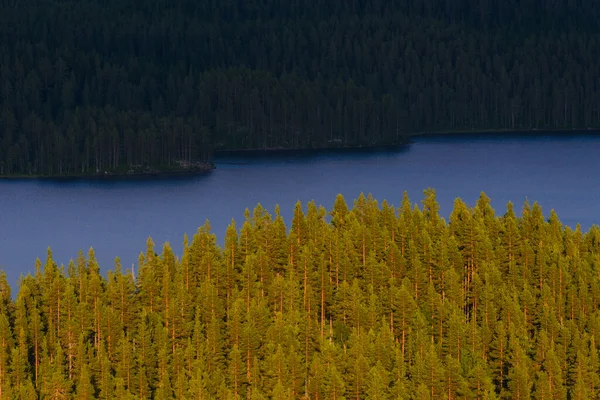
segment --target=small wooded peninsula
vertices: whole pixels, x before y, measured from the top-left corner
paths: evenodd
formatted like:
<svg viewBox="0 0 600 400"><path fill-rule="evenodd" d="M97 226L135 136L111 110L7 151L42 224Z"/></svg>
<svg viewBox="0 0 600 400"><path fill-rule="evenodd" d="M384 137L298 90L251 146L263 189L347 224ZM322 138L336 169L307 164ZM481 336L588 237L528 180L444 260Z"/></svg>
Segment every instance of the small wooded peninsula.
<svg viewBox="0 0 600 400"><path fill-rule="evenodd" d="M330 148L398 144L410 133L446 131L557 130L600 128L600 27L600 8L594 0L517 1L461 0L319 1L230 0L226 1L190 0L124 2L119 0L0 0L0 176L62 176L118 174L211 169L210 159L214 150Z"/></svg>
<svg viewBox="0 0 600 400"><path fill-rule="evenodd" d="M434 190L426 190L420 205L411 203L406 193L398 207L361 194L350 208L340 194L330 212L312 202L296 206L291 224L285 225L277 207L272 215L259 204L239 225L232 221L221 247L207 222L190 240L185 236L182 256L177 258L168 242L158 249L150 238L135 270L123 270L118 259L107 276L102 276L93 249L64 266L57 266L49 249L46 261L37 261L35 274L23 277L14 296L5 279L0 279L0 397L10 399L377 399L587 399L596 398L600 388L599 336L600 332L600 229L594 225L587 232L563 226L553 210L546 218L538 204L525 203L518 213L510 202L505 211L497 215L483 192L472 208L458 198L447 221L440 216Z"/></svg>

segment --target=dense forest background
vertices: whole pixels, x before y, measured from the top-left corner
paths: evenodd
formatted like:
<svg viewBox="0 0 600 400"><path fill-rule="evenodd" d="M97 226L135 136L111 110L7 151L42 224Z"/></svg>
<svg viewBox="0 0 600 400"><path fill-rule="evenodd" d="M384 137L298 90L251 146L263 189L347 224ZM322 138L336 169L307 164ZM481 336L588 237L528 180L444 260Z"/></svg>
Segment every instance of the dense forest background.
<svg viewBox="0 0 600 400"><path fill-rule="evenodd" d="M290 225L286 226L277 208L272 216L259 204L238 227L233 221L220 248L208 222L189 240L185 237L182 257L177 259L168 243L159 251L150 238L136 270L123 271L118 260L106 278L101 275L93 250L79 256L66 267L56 265L50 250L44 264L38 260L35 274L23 278L14 299L4 276L0 274L0 399L323 399L594 399L600 391L600 229L595 225L587 232L563 226L554 211L546 219L539 205L525 203L519 217L510 202L502 215L496 215L488 198L483 193L472 208L458 198L447 221L440 217L434 190L426 190L420 207L411 203L406 194L398 208L361 194L350 210L343 197L338 196L330 213L311 202L305 208L298 202Z"/></svg>
<svg viewBox="0 0 600 400"><path fill-rule="evenodd" d="M250 149L335 147L398 143L407 133L427 131L600 128L600 63L599 8L594 0L464 0L316 1L294 0L189 0L124 2L115 0L0 0L0 174L83 174L149 165L174 166L206 160L217 149Z"/></svg>

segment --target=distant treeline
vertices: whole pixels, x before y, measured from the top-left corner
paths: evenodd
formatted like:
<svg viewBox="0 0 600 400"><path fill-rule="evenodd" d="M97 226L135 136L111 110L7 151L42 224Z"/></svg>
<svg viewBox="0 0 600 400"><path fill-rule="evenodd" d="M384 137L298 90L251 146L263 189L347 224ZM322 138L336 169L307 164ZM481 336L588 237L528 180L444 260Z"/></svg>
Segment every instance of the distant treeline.
<svg viewBox="0 0 600 400"><path fill-rule="evenodd" d="M78 174L148 165L171 167L180 163L207 160L214 149L253 149L338 147L396 143L408 133L420 131L554 129L600 127L600 7L592 0L465 1L418 0L368 1L182 0L127 3L121 1L0 0L0 174Z"/></svg>

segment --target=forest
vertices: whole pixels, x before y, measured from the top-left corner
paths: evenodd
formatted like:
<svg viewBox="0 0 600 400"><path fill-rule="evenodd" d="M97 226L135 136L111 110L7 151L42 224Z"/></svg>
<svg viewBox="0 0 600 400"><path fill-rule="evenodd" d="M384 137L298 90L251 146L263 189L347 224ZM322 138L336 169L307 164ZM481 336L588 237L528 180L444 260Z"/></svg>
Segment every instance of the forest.
<svg viewBox="0 0 600 400"><path fill-rule="evenodd" d="M595 0L453 0L341 0L319 1L295 0L188 0L123 2L115 0L0 0L0 175L79 175L204 166L215 151L246 149L292 149L402 144L414 132L505 130L562 130L600 128L600 12Z"/></svg>
<svg viewBox="0 0 600 400"><path fill-rule="evenodd" d="M158 250L150 238L136 268L124 270L118 260L106 276L102 275L93 250L82 252L66 266L56 264L49 249L44 263L37 259L35 273L22 278L14 296L3 274L0 278L0 399L340 399L593 399L600 393L600 361L596 339L600 334L600 227L592 226L587 232L562 225L554 210L545 216L539 204L524 203L518 216L510 202L503 214L496 214L488 197L482 193L473 207L457 198L448 219L441 218L434 189L427 189L420 204L412 203L406 193L398 206L361 194L350 207L339 194L330 212L314 203L296 204L291 224L285 225L277 206L272 214L258 204L239 226L232 220L221 247L207 222L189 239L186 235L180 258L167 242Z"/></svg>

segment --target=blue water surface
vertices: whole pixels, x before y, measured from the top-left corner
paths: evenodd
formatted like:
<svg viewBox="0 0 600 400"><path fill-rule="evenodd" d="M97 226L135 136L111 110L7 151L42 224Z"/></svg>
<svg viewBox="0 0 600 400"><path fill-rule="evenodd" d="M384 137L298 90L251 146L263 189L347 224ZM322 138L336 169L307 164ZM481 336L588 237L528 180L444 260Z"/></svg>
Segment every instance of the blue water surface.
<svg viewBox="0 0 600 400"><path fill-rule="evenodd" d="M120 256L124 267L131 267L144 247L149 235L159 245L169 240L177 254L181 253L184 232L191 235L208 219L221 244L230 220L242 221L245 208L253 209L259 202L271 212L278 203L287 224L291 220L295 201L313 201L331 210L336 194L342 193L349 204L362 192L398 205L406 189L413 202L420 203L424 188L436 188L442 216L448 217L455 197L460 197L472 206L483 190L490 198L497 214L503 214L508 201L512 201L519 212L526 198L531 202L538 201L547 215L554 208L563 223L573 227L579 222L584 229L600 222L600 180L597 173L600 169L600 135L513 134L509 135L463 135L418 137L411 144L395 150L357 151L327 151L220 157L215 159L217 170L194 177L123 180L81 180L59 181L36 180L0 181L0 268L5 270L12 285L16 284L20 275L32 272L37 256L44 262L48 246L52 248L55 261L66 264L81 249L86 251L93 246L103 272L112 268L115 256Z"/></svg>

